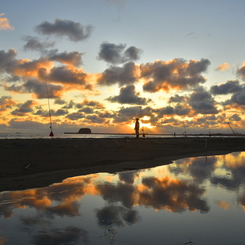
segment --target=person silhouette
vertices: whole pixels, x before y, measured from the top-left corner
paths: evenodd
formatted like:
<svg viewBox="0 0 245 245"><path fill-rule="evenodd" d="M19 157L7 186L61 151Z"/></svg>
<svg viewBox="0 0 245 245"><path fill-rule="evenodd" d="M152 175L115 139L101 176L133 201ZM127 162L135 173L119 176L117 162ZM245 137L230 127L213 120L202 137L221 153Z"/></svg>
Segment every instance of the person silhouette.
<svg viewBox="0 0 245 245"><path fill-rule="evenodd" d="M139 129L140 127L139 118L136 118L135 126L134 131L135 129L136 138L139 138Z"/></svg>

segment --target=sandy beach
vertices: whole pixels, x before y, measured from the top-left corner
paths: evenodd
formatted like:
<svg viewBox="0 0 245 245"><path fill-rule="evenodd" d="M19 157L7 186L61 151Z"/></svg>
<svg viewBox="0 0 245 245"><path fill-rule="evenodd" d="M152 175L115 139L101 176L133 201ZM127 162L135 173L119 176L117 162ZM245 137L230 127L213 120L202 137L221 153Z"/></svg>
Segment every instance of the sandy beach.
<svg viewBox="0 0 245 245"><path fill-rule="evenodd" d="M59 182L68 177L101 172L113 173L128 170L143 169L170 163L174 160L187 157L209 155L216 155L245 150L245 138L179 138L141 138L137 139L133 138L106 138L60 139L53 138L47 139L4 139L0 140L0 160L1 164L0 179L0 191L19 190L47 186L51 184Z"/></svg>

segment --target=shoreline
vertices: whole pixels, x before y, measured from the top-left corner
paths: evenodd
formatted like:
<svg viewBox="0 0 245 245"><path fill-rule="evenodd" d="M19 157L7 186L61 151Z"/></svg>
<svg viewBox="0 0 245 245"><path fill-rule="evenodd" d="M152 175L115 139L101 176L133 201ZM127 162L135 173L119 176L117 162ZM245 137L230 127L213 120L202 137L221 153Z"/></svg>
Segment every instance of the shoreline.
<svg viewBox="0 0 245 245"><path fill-rule="evenodd" d="M0 139L0 160L1 164L0 179L0 192L5 191L20 190L43 187L60 182L65 178L102 172L114 173L124 171L143 169L168 164L175 160L190 157L205 156L227 154L232 152L245 151L245 138L184 138L141 138L137 139L133 138L110 138L58 139Z"/></svg>

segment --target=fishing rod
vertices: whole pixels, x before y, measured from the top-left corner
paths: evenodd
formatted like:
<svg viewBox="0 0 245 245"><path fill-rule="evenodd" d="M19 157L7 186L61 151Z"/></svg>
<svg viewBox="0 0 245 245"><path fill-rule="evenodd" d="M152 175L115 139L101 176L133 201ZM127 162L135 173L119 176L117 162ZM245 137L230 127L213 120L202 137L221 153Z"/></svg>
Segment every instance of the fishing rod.
<svg viewBox="0 0 245 245"><path fill-rule="evenodd" d="M145 137L145 135L144 126L141 128L143 137ZM142 118L142 111L140 106L140 118Z"/></svg>
<svg viewBox="0 0 245 245"><path fill-rule="evenodd" d="M49 97L48 88L47 81L46 84L46 89L47 93L48 105L49 112L50 124L50 129L51 131L49 135L51 137L55 136L54 135L52 129L52 119L50 105L50 101Z"/></svg>

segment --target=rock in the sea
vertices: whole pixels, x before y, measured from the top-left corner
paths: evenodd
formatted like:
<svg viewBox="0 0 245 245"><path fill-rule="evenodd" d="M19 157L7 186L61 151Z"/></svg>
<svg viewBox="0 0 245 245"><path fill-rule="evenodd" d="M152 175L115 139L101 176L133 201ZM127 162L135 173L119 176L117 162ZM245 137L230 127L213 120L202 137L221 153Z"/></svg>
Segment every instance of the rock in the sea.
<svg viewBox="0 0 245 245"><path fill-rule="evenodd" d="M79 129L78 133L81 134L91 134L91 129L89 128L82 128L80 129Z"/></svg>

